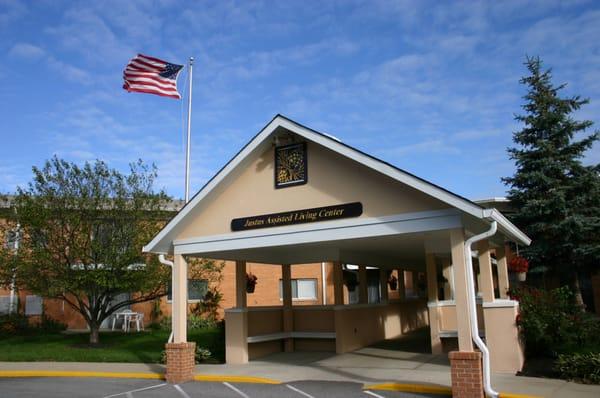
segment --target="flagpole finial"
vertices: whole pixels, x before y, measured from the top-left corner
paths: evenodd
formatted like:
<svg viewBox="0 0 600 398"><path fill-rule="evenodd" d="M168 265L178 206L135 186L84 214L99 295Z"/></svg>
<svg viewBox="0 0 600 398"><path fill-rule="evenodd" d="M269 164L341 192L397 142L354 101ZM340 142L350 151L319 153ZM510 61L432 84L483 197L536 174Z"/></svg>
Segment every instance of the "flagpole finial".
<svg viewBox="0 0 600 398"><path fill-rule="evenodd" d="M192 55L189 59L190 66L191 65L192 65L194 61L194 57Z"/></svg>

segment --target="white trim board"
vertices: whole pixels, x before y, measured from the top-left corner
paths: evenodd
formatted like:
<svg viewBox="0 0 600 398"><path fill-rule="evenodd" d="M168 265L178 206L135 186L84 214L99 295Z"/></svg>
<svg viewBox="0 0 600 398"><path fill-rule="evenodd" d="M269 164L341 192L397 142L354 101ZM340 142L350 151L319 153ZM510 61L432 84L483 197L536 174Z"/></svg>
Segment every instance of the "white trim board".
<svg viewBox="0 0 600 398"><path fill-rule="evenodd" d="M271 230L262 233L254 231L244 234L228 234L194 238L174 242L174 254L199 254L215 252L305 244L383 236L451 229L462 227L460 214L450 214L451 210L436 216L431 216L430 212L426 212L429 216L419 218L395 216L378 219L365 219L366 222L349 224L347 222L333 223L322 223L316 228L312 225L285 229L281 226L280 233L275 233Z"/></svg>
<svg viewBox="0 0 600 398"><path fill-rule="evenodd" d="M194 208L254 151L258 147L262 144L280 127L288 130L310 141L314 142L383 174L439 200L476 218L492 221L491 217L500 224L500 230L519 243L529 245L530 239L507 220L462 197L362 152L324 134L317 132L291 120L281 115L276 115L252 140L213 177L147 245L143 247L143 252L167 253L172 251L172 243L167 237L173 230L190 212Z"/></svg>

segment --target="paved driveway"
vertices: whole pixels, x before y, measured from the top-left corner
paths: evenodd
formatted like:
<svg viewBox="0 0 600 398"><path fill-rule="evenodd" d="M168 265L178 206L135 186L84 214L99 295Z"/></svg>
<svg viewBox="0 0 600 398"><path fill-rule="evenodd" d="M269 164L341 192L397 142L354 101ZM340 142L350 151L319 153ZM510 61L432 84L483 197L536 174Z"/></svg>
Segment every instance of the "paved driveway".
<svg viewBox="0 0 600 398"><path fill-rule="evenodd" d="M8 378L0 380L0 395L4 398L43 397L52 398L88 397L101 398L190 398L201 397L224 398L390 398L425 397L425 395L383 391L362 391L362 384L346 382L312 381L300 381L277 385L242 383L192 382L174 385L154 380L87 378Z"/></svg>

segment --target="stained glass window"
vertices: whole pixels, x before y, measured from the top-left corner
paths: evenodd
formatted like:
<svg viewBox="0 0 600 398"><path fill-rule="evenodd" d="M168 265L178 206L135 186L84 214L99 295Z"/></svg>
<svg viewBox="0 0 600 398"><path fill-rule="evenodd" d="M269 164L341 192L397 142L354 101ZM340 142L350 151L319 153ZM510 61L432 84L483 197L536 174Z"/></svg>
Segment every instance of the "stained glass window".
<svg viewBox="0 0 600 398"><path fill-rule="evenodd" d="M280 188L297 185L305 184L307 181L307 168L306 143L301 143L295 144L275 148L275 187Z"/></svg>

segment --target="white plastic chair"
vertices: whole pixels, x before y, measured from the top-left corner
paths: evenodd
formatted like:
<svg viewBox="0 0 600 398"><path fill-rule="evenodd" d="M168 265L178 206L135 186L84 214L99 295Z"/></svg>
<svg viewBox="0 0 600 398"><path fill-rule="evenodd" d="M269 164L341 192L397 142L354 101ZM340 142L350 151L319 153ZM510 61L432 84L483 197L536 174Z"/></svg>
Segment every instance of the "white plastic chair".
<svg viewBox="0 0 600 398"><path fill-rule="evenodd" d="M131 313L133 314L129 315L128 322L128 329L130 328L131 324L135 322L137 332L141 331L139 329L144 330L144 326L143 322L144 314L142 313Z"/></svg>

